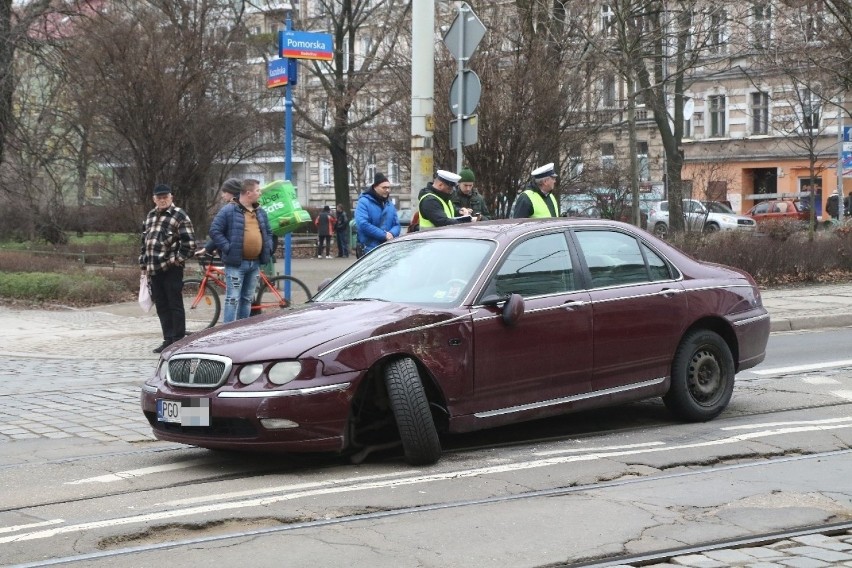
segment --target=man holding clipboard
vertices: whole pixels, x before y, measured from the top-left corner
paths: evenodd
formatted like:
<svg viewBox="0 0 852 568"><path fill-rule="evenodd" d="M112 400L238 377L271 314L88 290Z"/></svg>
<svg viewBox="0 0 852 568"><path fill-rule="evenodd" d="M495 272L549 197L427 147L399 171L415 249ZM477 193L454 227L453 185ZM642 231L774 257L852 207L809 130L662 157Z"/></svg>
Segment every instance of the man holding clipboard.
<svg viewBox="0 0 852 568"><path fill-rule="evenodd" d="M420 230L424 230L443 226L469 222L473 221L471 209L463 208L457 210L451 200L453 189L460 180L460 176L452 172L439 169L430 187L420 196L419 201Z"/></svg>

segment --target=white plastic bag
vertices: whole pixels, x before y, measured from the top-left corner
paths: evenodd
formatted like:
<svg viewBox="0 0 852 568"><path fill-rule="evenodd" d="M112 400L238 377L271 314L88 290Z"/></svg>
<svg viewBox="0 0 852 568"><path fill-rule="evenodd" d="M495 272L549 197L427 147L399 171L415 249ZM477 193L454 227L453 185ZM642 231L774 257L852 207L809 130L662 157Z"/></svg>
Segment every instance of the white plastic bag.
<svg viewBox="0 0 852 568"><path fill-rule="evenodd" d="M140 285L138 297L138 302L143 311L148 312L150 311L154 304L149 289L147 276L144 274L140 274Z"/></svg>

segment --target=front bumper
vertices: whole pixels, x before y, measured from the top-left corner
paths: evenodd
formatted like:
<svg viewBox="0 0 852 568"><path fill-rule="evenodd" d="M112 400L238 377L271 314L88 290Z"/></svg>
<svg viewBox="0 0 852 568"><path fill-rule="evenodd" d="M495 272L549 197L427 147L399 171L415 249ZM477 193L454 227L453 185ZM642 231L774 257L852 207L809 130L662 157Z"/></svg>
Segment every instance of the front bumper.
<svg viewBox="0 0 852 568"><path fill-rule="evenodd" d="M308 384L297 389L292 382L286 388L256 390L232 389L227 384L215 390L178 388L161 381L145 383L141 391L141 407L157 439L214 449L278 451L283 452L311 452L342 451L346 445L346 431L352 401L360 375L357 371L333 376L333 382L302 381ZM194 399L209 399L210 426L186 426L176 423L158 421L157 416L157 399L185 402Z"/></svg>

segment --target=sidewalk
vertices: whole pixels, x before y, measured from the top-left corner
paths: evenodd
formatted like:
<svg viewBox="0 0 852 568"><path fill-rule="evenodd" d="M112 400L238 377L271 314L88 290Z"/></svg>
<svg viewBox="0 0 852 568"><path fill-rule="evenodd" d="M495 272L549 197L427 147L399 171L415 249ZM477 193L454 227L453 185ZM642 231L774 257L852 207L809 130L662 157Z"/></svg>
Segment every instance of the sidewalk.
<svg viewBox="0 0 852 568"><path fill-rule="evenodd" d="M83 309L51 310L16 310L0 307L0 355L15 357L35 357L47 359L80 360L123 360L156 361L158 356L150 351L161 341L158 321L153 310L149 313L143 313L134 301ZM766 290L762 292L763 302L771 315L771 331L784 331L848 326L852 324L852 282L843 284L800 286ZM355 261L354 256L347 259L293 259L292 274L306 283L313 293L324 278L336 276Z"/></svg>

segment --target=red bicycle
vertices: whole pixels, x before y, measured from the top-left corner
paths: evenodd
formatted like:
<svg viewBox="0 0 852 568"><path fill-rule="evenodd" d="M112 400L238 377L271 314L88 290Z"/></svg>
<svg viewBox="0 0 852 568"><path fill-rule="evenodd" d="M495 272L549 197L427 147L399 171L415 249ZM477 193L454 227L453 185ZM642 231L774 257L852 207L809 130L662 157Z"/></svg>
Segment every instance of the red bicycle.
<svg viewBox="0 0 852 568"><path fill-rule="evenodd" d="M186 318L186 331L192 333L214 326L218 321L221 311L221 302L216 287L225 293L224 269L216 264L214 257L207 256L197 259L203 270L203 278L189 278L184 280L183 295ZM261 271L259 275L259 283L256 295L251 307L251 314L256 315L267 309L273 308L281 309L307 302L312 297L308 286L295 277L283 275L269 277Z"/></svg>

